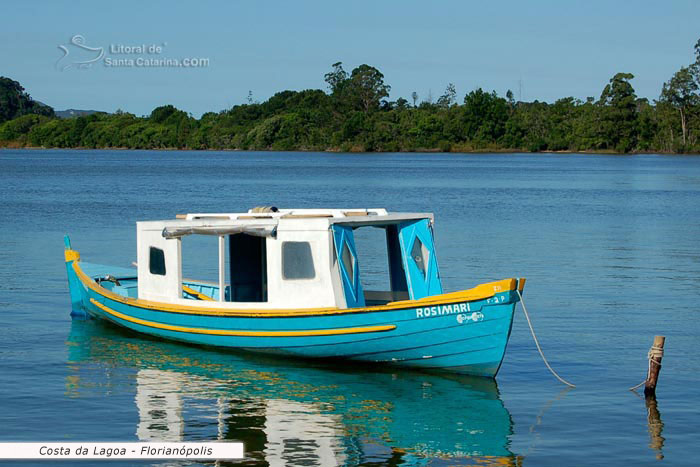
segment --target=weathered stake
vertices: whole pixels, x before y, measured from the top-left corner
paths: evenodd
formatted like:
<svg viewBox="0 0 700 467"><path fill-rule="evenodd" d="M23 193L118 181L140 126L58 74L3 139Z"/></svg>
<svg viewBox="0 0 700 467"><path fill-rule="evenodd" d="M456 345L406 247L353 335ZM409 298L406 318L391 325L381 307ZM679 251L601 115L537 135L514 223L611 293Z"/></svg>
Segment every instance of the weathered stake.
<svg viewBox="0 0 700 467"><path fill-rule="evenodd" d="M663 356L663 351L665 340L665 336L655 336L654 339L653 344L649 352L649 368L647 378L645 382L645 386L644 393L646 397L654 397Z"/></svg>

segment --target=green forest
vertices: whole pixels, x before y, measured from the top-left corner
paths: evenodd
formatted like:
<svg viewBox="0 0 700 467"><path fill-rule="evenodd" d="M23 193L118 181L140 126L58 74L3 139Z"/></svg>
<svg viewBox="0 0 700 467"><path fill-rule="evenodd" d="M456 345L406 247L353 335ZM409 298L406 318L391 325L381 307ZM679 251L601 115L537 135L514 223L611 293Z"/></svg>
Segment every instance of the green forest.
<svg viewBox="0 0 700 467"><path fill-rule="evenodd" d="M390 99L391 87L377 68L364 64L347 73L340 61L324 76L327 90L281 91L260 104L249 97L248 102L220 112L208 112L198 119L171 105L158 106L147 116L139 117L127 112L99 113L71 118L57 118L52 108L32 100L19 82L0 76L0 147L167 149L296 150L369 152L378 151L441 151L463 152L486 151L539 151L700 153L700 39L694 48L695 60L677 71L661 86L658 99L651 101L636 96L631 73L616 73L604 86L599 97L582 100L571 97L562 98L553 103L516 101L510 89L504 95L475 88L460 99L451 83L437 99L420 100L415 92L408 98Z"/></svg>

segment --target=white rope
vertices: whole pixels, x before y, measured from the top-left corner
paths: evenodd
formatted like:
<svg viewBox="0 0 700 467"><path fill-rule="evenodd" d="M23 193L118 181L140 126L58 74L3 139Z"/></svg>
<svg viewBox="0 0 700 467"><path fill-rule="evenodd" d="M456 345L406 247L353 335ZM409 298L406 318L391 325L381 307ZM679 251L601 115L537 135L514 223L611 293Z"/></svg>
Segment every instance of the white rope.
<svg viewBox="0 0 700 467"><path fill-rule="evenodd" d="M647 375L646 379L637 385L629 388L630 391L634 391L643 385L649 380L651 374L652 362L660 367L661 367L661 363L660 363L654 359L661 359L663 356L663 349L664 348L652 345L647 355L648 359L648 368Z"/></svg>
<svg viewBox="0 0 700 467"><path fill-rule="evenodd" d="M637 385L628 389L631 391L634 391L646 383L646 380L643 381Z"/></svg>
<svg viewBox="0 0 700 467"><path fill-rule="evenodd" d="M662 347L655 346L653 345L650 349L648 353L648 359L656 358L660 358L659 359L663 357L664 352ZM661 363L655 362L656 363L660 364Z"/></svg>
<svg viewBox="0 0 700 467"><path fill-rule="evenodd" d="M566 385L573 388L577 386L565 380L557 374L554 370L550 365L544 355L542 351L534 330L520 291L517 288L516 291L520 299L521 306L527 321L530 330L538 351L543 361L552 374L561 382Z"/></svg>

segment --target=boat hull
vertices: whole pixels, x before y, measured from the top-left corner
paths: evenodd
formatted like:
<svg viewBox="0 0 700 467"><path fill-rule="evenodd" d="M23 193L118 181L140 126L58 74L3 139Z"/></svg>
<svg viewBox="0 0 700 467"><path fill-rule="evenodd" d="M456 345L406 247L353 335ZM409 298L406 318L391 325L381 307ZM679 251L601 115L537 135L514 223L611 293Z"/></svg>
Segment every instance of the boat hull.
<svg viewBox="0 0 700 467"><path fill-rule="evenodd" d="M494 378L502 362L511 330L514 308L518 300L516 279L495 283L490 293L475 295L452 293L425 300L397 302L383 306L340 310L279 310L275 313L229 312L193 306L187 307L159 304L121 296L101 286L83 271L78 254L71 258L67 255L66 262L73 312L107 320L128 329L161 338L195 344L307 358L333 358L446 371Z"/></svg>

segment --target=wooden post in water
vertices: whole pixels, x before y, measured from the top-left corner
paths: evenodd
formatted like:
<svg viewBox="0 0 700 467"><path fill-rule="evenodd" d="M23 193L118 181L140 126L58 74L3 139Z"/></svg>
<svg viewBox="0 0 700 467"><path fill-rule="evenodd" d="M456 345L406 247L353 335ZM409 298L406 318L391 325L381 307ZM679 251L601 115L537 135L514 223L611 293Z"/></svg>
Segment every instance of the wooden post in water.
<svg viewBox="0 0 700 467"><path fill-rule="evenodd" d="M655 336L654 339L653 344L649 352L649 368L644 391L645 397L654 397L663 356L663 351L665 340L665 336Z"/></svg>

